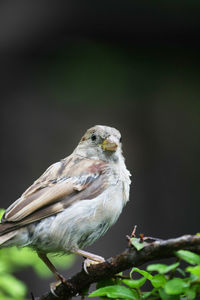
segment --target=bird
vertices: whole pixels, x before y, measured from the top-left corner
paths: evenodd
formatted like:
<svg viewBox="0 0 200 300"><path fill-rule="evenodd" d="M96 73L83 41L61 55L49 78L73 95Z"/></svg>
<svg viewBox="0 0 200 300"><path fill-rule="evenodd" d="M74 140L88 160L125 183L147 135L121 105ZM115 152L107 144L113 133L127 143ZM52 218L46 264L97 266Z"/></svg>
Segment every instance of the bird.
<svg viewBox="0 0 200 300"><path fill-rule="evenodd" d="M98 255L82 250L93 243L107 231L117 220L129 198L130 184L130 172L127 170L122 152L122 146L121 135L119 131L113 127L100 125L96 125L88 129L71 155L53 164L13 203L6 209L0 223L0 248L15 246L20 247L28 246L35 250L39 256L59 281L65 282L65 278L60 274L47 256L48 253L77 254L84 257L84 270L88 273L88 267L92 264L102 263L106 260Z"/></svg>

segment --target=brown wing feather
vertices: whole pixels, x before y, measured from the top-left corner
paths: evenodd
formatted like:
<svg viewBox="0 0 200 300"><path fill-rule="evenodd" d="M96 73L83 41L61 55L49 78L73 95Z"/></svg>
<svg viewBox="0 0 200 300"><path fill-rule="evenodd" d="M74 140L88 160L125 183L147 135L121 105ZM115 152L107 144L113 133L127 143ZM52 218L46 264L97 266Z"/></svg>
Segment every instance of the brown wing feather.
<svg viewBox="0 0 200 300"><path fill-rule="evenodd" d="M45 206L58 201L58 200L66 195L69 195L74 191L75 187L73 183L74 182L62 182L52 186L48 186L40 190L38 190L33 194L27 197L22 198L12 210L5 214L6 221L14 222L19 221L21 220L35 211Z"/></svg>
<svg viewBox="0 0 200 300"><path fill-rule="evenodd" d="M104 190L107 188L107 179L105 174L101 174L98 178L91 183L87 188L79 192L75 192L75 191L70 195L66 196L58 202L50 205L49 206L40 208L39 210L34 212L20 221L14 222L8 222L0 224L0 236L7 233L20 228L26 225L40 220L49 216L54 215L62 211L76 202L79 201L86 199L91 200L99 195Z"/></svg>
<svg viewBox="0 0 200 300"><path fill-rule="evenodd" d="M55 179L58 178L63 177L64 175L64 171L66 171L66 168L72 160L72 155L70 155L70 156L58 162L53 164L36 180L22 195L22 197L26 197L29 196L39 190L47 186L50 186Z"/></svg>
<svg viewBox="0 0 200 300"><path fill-rule="evenodd" d="M77 193L77 191L82 191L92 183L96 178L94 174L100 175L106 168L106 163L102 161L98 161L75 156L72 158L71 156L66 159L49 167L45 173L29 188L24 193L20 199L19 199L6 210L2 222L19 222L30 215L32 220L31 222L35 221L35 218L32 219L32 214L38 211L38 217L43 218L58 212L62 210L62 206L60 202L61 199L69 199ZM47 206L50 206L48 211ZM41 209L44 212L41 214ZM91 177L91 180L87 179Z"/></svg>

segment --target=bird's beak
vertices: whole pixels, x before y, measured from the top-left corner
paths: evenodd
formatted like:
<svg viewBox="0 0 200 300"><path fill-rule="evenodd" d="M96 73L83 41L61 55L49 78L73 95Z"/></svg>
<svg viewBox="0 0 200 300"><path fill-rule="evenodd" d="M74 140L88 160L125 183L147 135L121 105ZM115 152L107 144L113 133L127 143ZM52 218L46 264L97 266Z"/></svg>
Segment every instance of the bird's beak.
<svg viewBox="0 0 200 300"><path fill-rule="evenodd" d="M112 151L116 151L118 146L111 138L106 138L101 145L101 146L103 150Z"/></svg>

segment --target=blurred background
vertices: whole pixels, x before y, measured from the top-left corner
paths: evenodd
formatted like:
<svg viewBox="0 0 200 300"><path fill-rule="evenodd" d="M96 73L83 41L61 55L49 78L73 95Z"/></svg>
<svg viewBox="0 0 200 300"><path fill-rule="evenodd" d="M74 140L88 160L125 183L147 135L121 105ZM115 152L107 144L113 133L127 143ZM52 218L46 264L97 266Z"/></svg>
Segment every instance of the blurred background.
<svg viewBox="0 0 200 300"><path fill-rule="evenodd" d="M87 249L107 258L121 252L127 246L126 235L132 232L133 227L137 224L137 233L163 238L175 237L187 233L194 234L200 230L199 213L200 209L199 192L199 158L200 142L199 138L200 110L199 28L199 3L194 0L189 2L184 0L180 2L168 1L161 2L137 1L81 1L34 2L30 1L0 1L0 67L1 123L1 207L6 208L51 164L71 154L86 129L98 124L113 126L121 131L123 139L123 148L127 166L132 174L132 180L130 201L125 208L116 225L92 246ZM26 282L30 291L38 295L48 290L48 283L55 279L42 281L28 268L17 276ZM83 259L77 258L75 265L69 270L62 272L67 278L79 270Z"/></svg>

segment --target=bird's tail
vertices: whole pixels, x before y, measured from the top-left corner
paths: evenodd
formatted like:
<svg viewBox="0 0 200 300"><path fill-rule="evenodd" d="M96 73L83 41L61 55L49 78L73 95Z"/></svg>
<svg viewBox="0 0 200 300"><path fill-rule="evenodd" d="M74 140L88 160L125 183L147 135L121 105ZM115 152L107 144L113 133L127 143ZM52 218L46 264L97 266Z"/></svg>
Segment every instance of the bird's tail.
<svg viewBox="0 0 200 300"><path fill-rule="evenodd" d="M4 224L0 224L0 248L8 246L6 245L7 243L5 242L7 242L11 239L17 234L18 230L13 230L9 232L4 232Z"/></svg>

